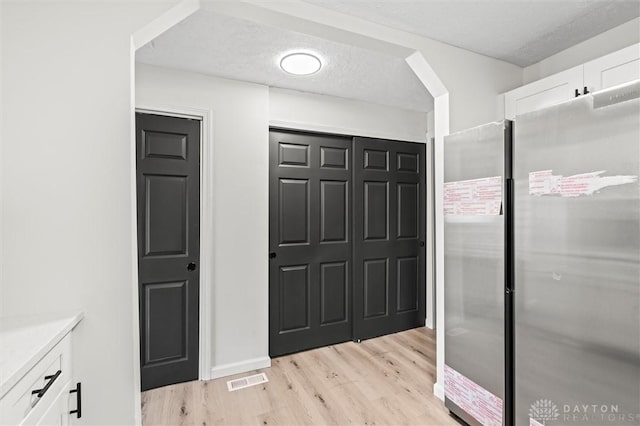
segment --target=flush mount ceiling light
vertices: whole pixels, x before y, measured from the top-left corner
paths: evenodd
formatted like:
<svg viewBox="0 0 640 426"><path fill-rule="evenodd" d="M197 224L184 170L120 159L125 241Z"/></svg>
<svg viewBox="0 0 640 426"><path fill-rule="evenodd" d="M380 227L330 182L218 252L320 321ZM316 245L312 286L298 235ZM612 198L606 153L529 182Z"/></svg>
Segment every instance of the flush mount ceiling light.
<svg viewBox="0 0 640 426"><path fill-rule="evenodd" d="M292 53L283 57L280 62L280 67L287 73L300 76L313 74L320 70L322 64L319 58L309 53Z"/></svg>

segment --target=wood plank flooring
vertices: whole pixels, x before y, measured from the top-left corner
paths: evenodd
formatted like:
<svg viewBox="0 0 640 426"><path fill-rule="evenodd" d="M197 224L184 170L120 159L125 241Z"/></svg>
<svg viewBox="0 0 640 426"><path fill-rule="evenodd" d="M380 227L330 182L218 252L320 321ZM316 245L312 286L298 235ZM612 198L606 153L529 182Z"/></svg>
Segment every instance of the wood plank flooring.
<svg viewBox="0 0 640 426"><path fill-rule="evenodd" d="M271 368L256 371L267 373L269 383L231 392L227 390L226 381L256 373L246 373L214 380L190 382L147 391L142 394L142 409L143 425L345 425L459 425L449 415L442 402L433 395L433 385L435 377L435 334L426 327L364 341L359 344L349 342L273 359Z"/></svg>

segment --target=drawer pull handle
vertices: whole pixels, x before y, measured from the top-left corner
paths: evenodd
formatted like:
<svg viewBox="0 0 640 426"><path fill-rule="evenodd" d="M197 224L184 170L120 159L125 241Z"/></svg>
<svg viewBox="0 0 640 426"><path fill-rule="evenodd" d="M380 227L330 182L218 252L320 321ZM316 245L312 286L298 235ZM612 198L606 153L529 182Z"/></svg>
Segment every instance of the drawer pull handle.
<svg viewBox="0 0 640 426"><path fill-rule="evenodd" d="M81 384L79 381L76 385L76 389L74 389L70 390L70 394L75 393L76 393L76 409L69 412L69 414L76 414L77 418L81 418L82 414L81 397Z"/></svg>
<svg viewBox="0 0 640 426"><path fill-rule="evenodd" d="M32 395L36 393L38 399L42 398L51 386L56 380L60 375L63 371L59 370L53 375L44 376L46 377L43 379L48 380L48 381L43 388L34 390L32 391Z"/></svg>

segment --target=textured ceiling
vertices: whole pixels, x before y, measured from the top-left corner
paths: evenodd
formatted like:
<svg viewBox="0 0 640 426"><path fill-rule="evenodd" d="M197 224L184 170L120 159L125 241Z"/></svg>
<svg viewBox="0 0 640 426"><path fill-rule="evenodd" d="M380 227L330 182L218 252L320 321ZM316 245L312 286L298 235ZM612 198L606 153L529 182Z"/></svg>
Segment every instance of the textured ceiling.
<svg viewBox="0 0 640 426"><path fill-rule="evenodd" d="M528 66L600 33L640 16L640 0L439 0L303 0L314 4L390 27L414 33L521 66Z"/></svg>
<svg viewBox="0 0 640 426"><path fill-rule="evenodd" d="M197 72L227 78L258 83L271 86L354 99L419 111L429 111L433 109L433 99L403 59L388 56L369 50L338 43L291 31L271 27L206 11L199 11L160 36L137 52L135 59L139 62ZM316 54L323 62L323 68L314 75L303 77L286 74L279 67L280 58L292 51L305 51Z"/></svg>

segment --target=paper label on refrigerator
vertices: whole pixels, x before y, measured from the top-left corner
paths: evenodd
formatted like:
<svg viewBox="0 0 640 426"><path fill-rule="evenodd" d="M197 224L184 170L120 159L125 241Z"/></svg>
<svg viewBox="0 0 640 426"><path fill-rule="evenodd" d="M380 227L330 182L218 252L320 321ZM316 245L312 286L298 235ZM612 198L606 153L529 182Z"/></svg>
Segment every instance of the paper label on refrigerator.
<svg viewBox="0 0 640 426"><path fill-rule="evenodd" d="M638 180L638 176L627 176L623 175L611 176L600 176L607 172L604 170L584 173L568 176L554 175L552 170L529 172L529 195L541 196L554 195L565 197L577 197L585 195L591 195L607 187L615 186L633 183Z"/></svg>
<svg viewBox="0 0 640 426"><path fill-rule="evenodd" d="M444 215L450 215L478 216L485 215L499 215L501 210L502 200L502 176L491 177L460 181L448 182L444 184Z"/></svg>
<svg viewBox="0 0 640 426"><path fill-rule="evenodd" d="M530 418L529 426L544 426L543 424L532 418Z"/></svg>
<svg viewBox="0 0 640 426"><path fill-rule="evenodd" d="M444 384L446 397L482 424L486 426L502 426L502 421L503 403L502 399L498 397L445 364L445 382Z"/></svg>

